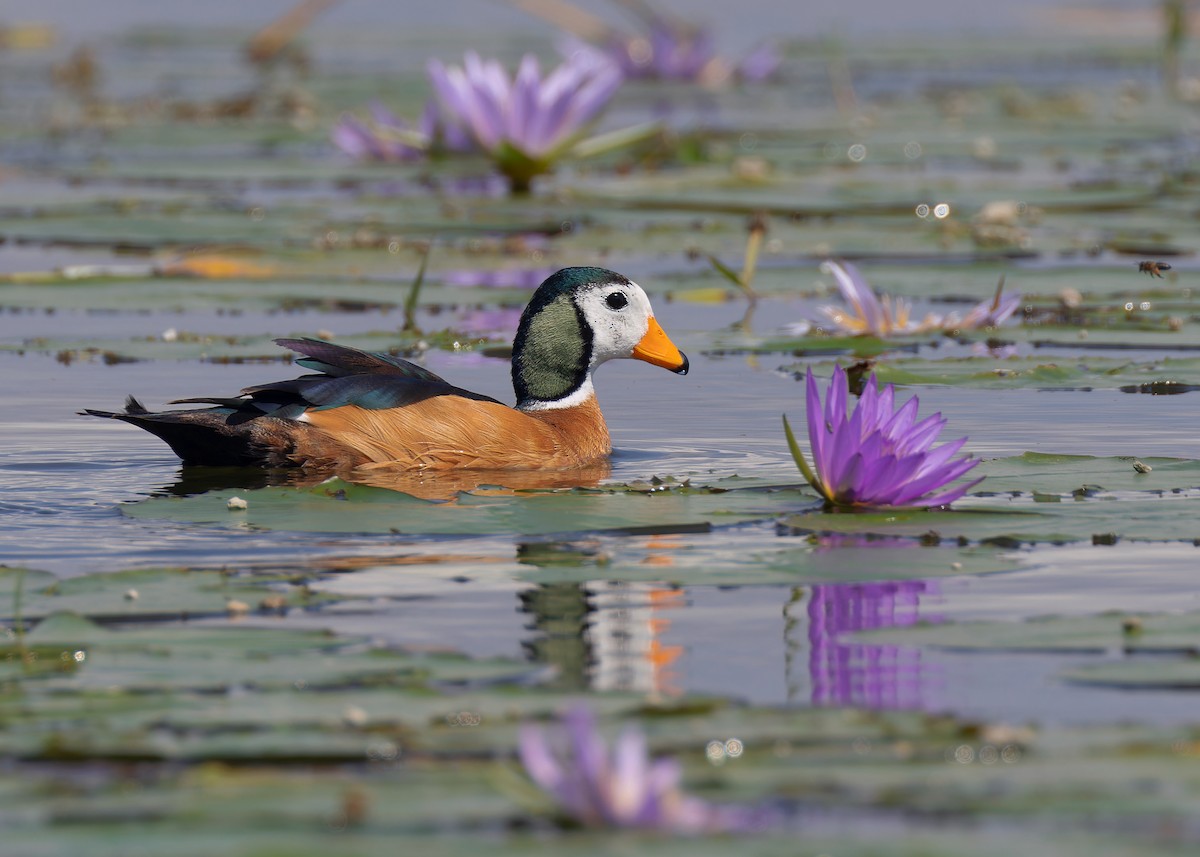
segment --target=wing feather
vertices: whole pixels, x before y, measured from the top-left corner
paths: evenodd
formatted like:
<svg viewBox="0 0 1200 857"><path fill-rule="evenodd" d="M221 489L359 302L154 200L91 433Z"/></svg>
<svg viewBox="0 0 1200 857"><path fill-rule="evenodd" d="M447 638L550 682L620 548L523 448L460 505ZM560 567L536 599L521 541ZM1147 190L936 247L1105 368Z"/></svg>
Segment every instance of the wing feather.
<svg viewBox="0 0 1200 857"><path fill-rule="evenodd" d="M447 383L437 375L405 359L384 353L366 351L311 338L288 339L282 338L273 340L276 344L304 355L297 363L305 367L333 377L361 374L395 375L428 382Z"/></svg>
<svg viewBox="0 0 1200 857"><path fill-rule="evenodd" d="M295 420L309 410L325 410L349 406L371 411L405 407L436 396L456 396L472 400L499 403L495 399L450 384L435 374L404 359L385 354L367 352L319 340L305 338L274 340L280 345L306 355L299 363L319 372L290 379L250 386L242 389L240 396L232 398L202 397L175 400L175 403L209 404L232 410L231 420L239 422L266 415Z"/></svg>

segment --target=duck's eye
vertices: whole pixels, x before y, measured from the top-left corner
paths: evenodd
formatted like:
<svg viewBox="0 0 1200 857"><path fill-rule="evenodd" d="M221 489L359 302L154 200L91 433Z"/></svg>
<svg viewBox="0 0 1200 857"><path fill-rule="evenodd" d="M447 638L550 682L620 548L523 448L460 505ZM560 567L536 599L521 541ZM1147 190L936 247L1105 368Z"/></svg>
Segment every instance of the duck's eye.
<svg viewBox="0 0 1200 857"><path fill-rule="evenodd" d="M628 305L628 299L624 293L620 292L614 292L606 297L606 302L609 307L614 310L619 310Z"/></svg>

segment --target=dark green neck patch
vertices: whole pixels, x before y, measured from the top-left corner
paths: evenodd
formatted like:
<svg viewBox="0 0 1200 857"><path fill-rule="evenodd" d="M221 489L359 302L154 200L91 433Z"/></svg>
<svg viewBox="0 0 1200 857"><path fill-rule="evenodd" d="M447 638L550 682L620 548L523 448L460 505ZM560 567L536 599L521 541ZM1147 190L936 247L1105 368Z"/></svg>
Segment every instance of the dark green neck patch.
<svg viewBox="0 0 1200 857"><path fill-rule="evenodd" d="M514 343L512 372L518 407L541 401L557 401L577 390L585 381L591 357L591 332L569 293L561 293L535 309L532 302L523 315Z"/></svg>

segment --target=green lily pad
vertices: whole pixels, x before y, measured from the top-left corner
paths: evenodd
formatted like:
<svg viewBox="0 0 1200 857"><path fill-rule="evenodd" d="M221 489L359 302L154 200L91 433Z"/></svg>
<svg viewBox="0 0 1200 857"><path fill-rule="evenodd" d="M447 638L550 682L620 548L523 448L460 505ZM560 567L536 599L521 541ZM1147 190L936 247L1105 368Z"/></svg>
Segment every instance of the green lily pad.
<svg viewBox="0 0 1200 857"><path fill-rule="evenodd" d="M1014 623L988 622L949 623L861 632L855 637L875 642L977 651L1025 651L1099 654L1116 651L1137 654L1159 655L1200 652L1200 613L1130 618L1115 614L1080 617L1050 617Z"/></svg>
<svg viewBox="0 0 1200 857"><path fill-rule="evenodd" d="M506 492L467 492L448 503L432 503L393 491L332 480L310 488L273 487L239 492L249 508L232 513L226 505L233 492L217 491L190 497L157 497L120 507L128 517L188 521L213 526L341 532L392 532L427 535L511 532L526 535L616 530L666 533L783 517L782 523L796 533L884 535L941 540L994 540L997 544L1078 541L1098 535L1169 541L1193 537L1189 506L1181 502L1200 490L1200 461L1146 458L1153 471L1144 474L1133 469L1133 460L1027 453L1020 457L983 462L976 471L989 477L983 493L961 501L951 510L914 509L831 513L822 512L808 492L791 487L746 489L663 484L644 491L613 488Z"/></svg>
<svg viewBox="0 0 1200 857"><path fill-rule="evenodd" d="M296 605L310 603L310 597L287 584L288 577L260 574L252 577L211 570L167 569L141 569L120 572L85 575L61 579L43 572L25 572L19 613L27 620L40 618L55 612L72 612L103 622L225 615L231 601L243 604L235 610L265 609L271 612L279 612ZM0 568L0 620L12 621L16 613L13 598L21 573Z"/></svg>
<svg viewBox="0 0 1200 857"><path fill-rule="evenodd" d="M1112 687L1130 690L1169 690L1194 691L1200 688L1200 626L1192 641L1192 657L1185 660L1178 660L1157 658L1152 660L1132 659L1077 667L1060 673L1060 678L1075 684Z"/></svg>
<svg viewBox="0 0 1200 857"><path fill-rule="evenodd" d="M1048 502L1046 494L1002 501L1007 505L973 505L971 500L959 501L953 510L903 510L837 514L814 514L784 517L782 524L797 533L883 535L918 537L929 534L936 538L980 543L1009 548L1041 543L1060 544L1091 540L1189 541L1200 536L1183 496L1162 497L1148 496L1085 500L1077 503Z"/></svg>
<svg viewBox="0 0 1200 857"><path fill-rule="evenodd" d="M1110 543L1120 538L1161 541L1189 540L1200 536L1200 527L1195 527L1187 499L1200 494L1200 461L1176 459L1146 459L1156 469L1142 474L1133 468L1134 459L1054 455L1027 452L1020 456L981 462L972 475L988 476L974 495L958 501L952 509L912 509L857 511L828 513L815 511L785 517L781 523L799 533L873 534L916 537L931 533L943 540L978 541L1003 547L1045 542L1061 543L1100 538Z"/></svg>
<svg viewBox="0 0 1200 857"><path fill-rule="evenodd" d="M0 351L53 353L61 363L81 362L99 357L109 364L145 360L201 360L216 363L256 363L285 365L264 371L284 376L298 372L290 365L295 355L273 343L275 334L247 336L226 336L175 330L165 341L161 335L121 341L112 339L54 339L39 337L0 347ZM485 336L442 329L422 332L383 331L336 337L339 344L375 351L387 352L417 359L422 352L431 347L464 352L494 348L498 342ZM314 331L302 331L293 335L310 336Z"/></svg>
<svg viewBox="0 0 1200 857"><path fill-rule="evenodd" d="M872 369L879 383L906 386L948 385L984 389L1088 390L1097 389L1119 389L1134 392L1140 391L1185 392L1200 380L1200 358L1169 358L1152 361L1130 361L1090 354L1076 357L1050 356L1015 357L998 360L986 356L937 360L894 357L878 362ZM809 364L789 368L800 377Z"/></svg>
<svg viewBox="0 0 1200 857"><path fill-rule="evenodd" d="M298 683L307 687L336 686L361 681L413 683L436 676L438 681L463 682L522 674L527 671L505 660L490 662L437 654L410 654L365 648L360 641L336 639L322 632L250 628L192 627L145 627L113 632L70 614L58 614L43 621L27 635L28 644L42 646L53 644L85 649L87 666L67 679L50 681L46 686L63 691L119 687L127 691L147 690L228 688L233 686L286 687Z"/></svg>
<svg viewBox="0 0 1200 857"><path fill-rule="evenodd" d="M1176 494L1200 487L1200 461L1191 459L1172 459L1147 457L1143 463L1152 467L1151 472L1141 472L1132 465L1137 459L1130 457L1103 457L1026 452L1019 456L985 461L978 469L989 478L979 487L990 492L1026 492L1034 490L1044 493L1057 493L1066 498L1082 495L1099 498L1123 496L1123 492L1138 492Z"/></svg>
<svg viewBox="0 0 1200 857"><path fill-rule="evenodd" d="M598 579L673 583L683 585L797 585L816 582L911 579L1000 572L1018 569L1021 560L1000 549L921 546L920 539L817 537L802 539L764 537L762 531L739 528L710 534L674 535L643 540L591 539L526 543L519 548L518 559L527 569L517 572L519 579L540 584L581 583ZM338 593L337 581L333 582L329 591Z"/></svg>
<svg viewBox="0 0 1200 857"><path fill-rule="evenodd" d="M186 842L179 845L180 829L173 818L158 819L133 811L129 817L138 822L137 846L186 857L198 857L218 853L250 857L282 853L302 857L322 857L352 841L355 855L381 857L396 853L397 828L355 825L347 831L339 813L339 803L357 793L344 786L342 792L329 795L319 814L306 816L305 822L285 829L242 828L219 830L217 825L186 828ZM611 840L618 841L623 856L714 857L728 853L728 838L672 838L650 833L636 834L554 836L525 834L491 835L423 831L403 831L403 843L430 857L469 857L483 849L500 857L520 855L547 857L568 853L582 857L602 857L613 854ZM821 853L835 853L849 857L954 857L966 853L987 857L1007 857L1015 847L1029 854L1046 847L1062 857L1125 857L1127 845L1088 835L1038 836L1022 832L964 832L931 830L906 834L899 842L864 833L837 835L805 835L805 844ZM119 857L130 853L131 838L100 821L67 817L50 844L44 831L15 830L8 833L14 848L37 848L38 853L56 857L86 852L97 857ZM778 857L796 844L794 834L739 835L739 852L751 857ZM1148 844L1138 852L1155 857L1178 853L1165 845ZM428 819L444 819L457 803L435 804ZM387 802L391 796L387 791L371 789L371 801Z"/></svg>
<svg viewBox="0 0 1200 857"><path fill-rule="evenodd" d="M759 491L663 485L646 492L611 488L506 493L498 496L487 493L463 493L449 503L430 502L388 489L352 484L335 478L310 488L275 487L237 492L249 506L242 512L230 512L226 504L233 492L217 491L190 497L158 497L121 506L122 513L132 518L186 521L213 526L337 532L391 532L423 535L509 533L526 535L606 530L663 531L766 519L813 502L811 496L793 488Z"/></svg>
<svg viewBox="0 0 1200 857"><path fill-rule="evenodd" d="M474 719L510 723L518 711L543 712L561 699L536 695L506 701L493 688L528 682L535 669L506 659L473 659L446 652L408 652L373 648L363 640L285 628L153 625L121 630L106 629L74 614L56 614L40 622L21 642L7 645L0 660L0 719L7 725L0 737L0 753L29 758L180 758L361 760L369 757L374 733L381 729L412 746L422 743L411 735L433 721L450 729L466 710Z"/></svg>

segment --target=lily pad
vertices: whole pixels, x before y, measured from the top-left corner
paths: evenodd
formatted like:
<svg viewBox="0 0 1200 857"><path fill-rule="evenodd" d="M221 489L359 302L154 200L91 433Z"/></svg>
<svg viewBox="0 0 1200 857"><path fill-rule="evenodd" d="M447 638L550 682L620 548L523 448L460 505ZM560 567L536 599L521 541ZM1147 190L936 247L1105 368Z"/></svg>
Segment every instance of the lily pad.
<svg viewBox="0 0 1200 857"><path fill-rule="evenodd" d="M932 532L939 538L1014 547L1040 542L1061 543L1099 538L1110 543L1120 538L1161 541L1200 539L1186 500L1200 494L1200 463L1192 460L1155 460L1159 468L1145 474L1134 469L1132 459L1026 453L1016 457L982 462L974 472L989 477L973 495L958 502L953 509L908 509L834 513L812 512L785 517L782 523L797 533L873 534L916 537ZM1156 482L1138 481L1158 474Z"/></svg>
<svg viewBox="0 0 1200 857"><path fill-rule="evenodd" d="M365 640L291 629L214 626L143 626L122 630L109 630L72 614L54 614L4 651L2 683L21 686L22 694L0 693L0 714L7 726L0 740L0 752L26 757L81 758L89 757L363 759L372 740L368 725L418 729L429 720L442 721L467 709L441 693L475 688L470 709L492 718L511 719L514 707L478 693L480 688L526 683L537 671L507 659L472 659L446 652L405 652L371 647ZM178 713L180 734L163 733ZM530 697L530 704L539 711L554 702ZM361 705L374 710L373 719Z"/></svg>
<svg viewBox="0 0 1200 857"><path fill-rule="evenodd" d="M157 497L120 507L123 514L133 518L174 520L226 527L247 527L324 532L388 532L425 535L507 533L527 535L611 530L671 532L675 528L728 524L765 519L812 503L812 497L794 488L758 491L662 485L645 492L613 488L459 494L452 502L434 503L391 490L352 484L335 478L310 488L276 487L237 492L247 501L247 510L232 515L226 505L232 492L218 491L190 497Z"/></svg>
<svg viewBox="0 0 1200 857"><path fill-rule="evenodd" d="M975 357L933 360L926 358L913 359L894 356L878 362L872 369L879 383L903 386L945 385L970 387L976 389L1032 389L1058 392L1075 390L1118 389L1134 392L1142 389L1187 392L1200 378L1200 359L1170 357L1151 361L1141 360L1133 361L1090 354L1086 356L1038 356L1005 358ZM786 368L802 379L806 365Z"/></svg>
<svg viewBox="0 0 1200 857"><path fill-rule="evenodd" d="M978 651L1025 651L1099 654L1115 652L1162 655L1200 652L1200 612L1186 614L1143 617L1128 617L1117 614L1082 617L1049 617L1016 623L972 622L925 625L861 632L855 637L877 643L928 646L950 649Z"/></svg>
<svg viewBox="0 0 1200 857"><path fill-rule="evenodd" d="M920 539L830 536L801 540L775 537L773 526L768 534L761 528L738 527L706 534L673 534L645 539L621 539L599 536L570 541L525 542L518 550L518 559L528 569L518 572L519 579L541 584L580 583L596 580L647 581L699 586L797 585L814 582L911 579L1011 571L1021 566L1021 560L1003 549L922 545ZM339 592L335 580L329 591Z"/></svg>
<svg viewBox="0 0 1200 857"><path fill-rule="evenodd" d="M1193 639L1190 658L1185 660L1156 659L1149 662L1139 659L1131 659L1084 666L1065 671L1059 675L1064 680L1075 684L1114 687L1129 690L1169 690L1192 691L1200 690L1200 632Z"/></svg>
<svg viewBox="0 0 1200 857"><path fill-rule="evenodd" d="M24 620L36 619L58 612L73 612L100 622L196 617L227 614L231 602L240 602L239 610L263 609L269 612L281 612L293 606L312 602L309 596L288 585L288 577L260 574L253 577L212 570L166 569L141 569L121 572L83 575L61 580L43 572L26 572L19 607ZM16 614L15 594L21 572L0 569L0 620L11 622Z"/></svg>
<svg viewBox="0 0 1200 857"><path fill-rule="evenodd" d="M66 689L95 687L150 688L206 688L246 684L280 688L298 681L308 686L348 682L367 675L401 681L423 681L436 673L439 681L462 682L498 676L520 674L526 671L505 660L492 663L441 654L415 655L365 648L359 640L340 640L322 632L245 628L148 626L118 631L106 629L73 614L57 614L40 623L26 636L29 644L88 648L88 669L71 678ZM177 661L186 661L188 669L181 669Z"/></svg>

